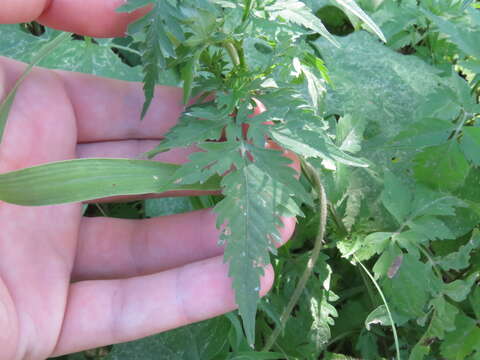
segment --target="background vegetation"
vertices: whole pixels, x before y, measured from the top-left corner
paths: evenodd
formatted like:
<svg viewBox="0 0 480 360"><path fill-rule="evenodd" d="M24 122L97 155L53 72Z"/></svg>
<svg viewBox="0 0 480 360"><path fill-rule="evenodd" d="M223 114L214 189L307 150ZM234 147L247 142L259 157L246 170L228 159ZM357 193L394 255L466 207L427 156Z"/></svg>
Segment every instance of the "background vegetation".
<svg viewBox="0 0 480 360"><path fill-rule="evenodd" d="M310 38L327 68L330 81L319 107L333 134L335 143L343 150L356 155L373 165L368 168L356 168L326 161L312 160L324 183L328 200L328 227L320 257L286 326L269 351L260 351L276 325L281 323L280 317L307 265L319 229L320 213L305 206L293 239L272 260L277 274L273 290L262 300L256 323L256 353L247 345L238 315L234 313L141 340L62 357L71 360L96 359L202 359L389 359L397 357L396 345L402 359L471 360L480 359L480 138L480 2L454 0L357 0L358 4L369 14L387 37L386 45L363 29L359 19L334 2L307 0L306 4L314 9L341 46L337 48L323 38ZM41 62L41 66L82 72L133 81L141 81L140 50L133 38L111 39L94 39L77 36L58 47ZM157 199L125 204L89 205L85 215L139 218L159 216L213 206L219 199L215 197ZM28 62L43 45L58 33L35 24L0 25L0 54ZM161 73L161 83L175 85L181 82L176 72ZM387 308L395 321L393 329Z"/></svg>

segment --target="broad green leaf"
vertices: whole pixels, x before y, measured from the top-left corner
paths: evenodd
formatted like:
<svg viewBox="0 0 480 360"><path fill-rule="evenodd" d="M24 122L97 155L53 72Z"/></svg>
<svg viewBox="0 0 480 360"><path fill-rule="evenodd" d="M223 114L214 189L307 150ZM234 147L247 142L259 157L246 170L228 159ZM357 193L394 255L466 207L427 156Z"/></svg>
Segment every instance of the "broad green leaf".
<svg viewBox="0 0 480 360"><path fill-rule="evenodd" d="M94 42L90 40L83 41L71 39L63 41L54 48L49 51L49 55L35 63L39 66L54 69L58 69L86 73L106 77L132 81L137 81L141 80L140 70L137 68L133 68L123 63L119 56L111 50L115 46L111 40L101 40ZM48 29L44 35L38 37L25 33L16 25L0 25L0 54L14 59L29 63L42 54L42 47L45 46L56 39L59 32ZM61 35L67 37L69 35Z"/></svg>
<svg viewBox="0 0 480 360"><path fill-rule="evenodd" d="M437 16L427 11L423 12L433 21L440 31L448 36L452 42L458 46L465 54L476 57L477 59L480 58L480 44L478 40L480 33L480 28L475 30L473 29L469 29L454 23L442 17Z"/></svg>
<svg viewBox="0 0 480 360"><path fill-rule="evenodd" d="M444 222L436 217L430 216L422 216L415 219L407 223L412 230L417 233L421 234L426 239L434 240L435 239L451 239L455 238L455 237L451 230L446 226Z"/></svg>
<svg viewBox="0 0 480 360"><path fill-rule="evenodd" d="M431 305L433 308L434 314L430 324L429 329L428 336L434 336L440 339L444 338L445 333L455 330L455 321L456 317L459 312L458 308L451 304L450 302L446 301L444 297L439 297L431 300Z"/></svg>
<svg viewBox="0 0 480 360"><path fill-rule="evenodd" d="M480 166L480 127L465 127L463 130L463 135L462 140L460 146L466 158L473 162L476 166Z"/></svg>
<svg viewBox="0 0 480 360"><path fill-rule="evenodd" d="M469 299L477 320L480 320L480 288L478 285L473 292L470 294Z"/></svg>
<svg viewBox="0 0 480 360"><path fill-rule="evenodd" d="M145 216L149 218L169 215L183 213L188 212L194 210L194 209L190 200L188 197L169 197L167 198L163 198L149 199L145 200Z"/></svg>
<svg viewBox="0 0 480 360"><path fill-rule="evenodd" d="M260 352L253 351L249 352L241 352L237 353L232 357L228 359L230 360L279 360L284 359L284 354L280 353L270 352Z"/></svg>
<svg viewBox="0 0 480 360"><path fill-rule="evenodd" d="M385 293L386 298L393 313L397 315L396 321L400 326L407 320L424 316L424 308L429 299L429 291L433 288L431 283L434 278L431 267L421 262L411 255L404 255L402 265L394 277L390 279L385 279L382 283L382 288Z"/></svg>
<svg viewBox="0 0 480 360"><path fill-rule="evenodd" d="M365 325L366 329L370 331L371 327L371 325L378 324L384 326L390 326L392 325L387 312L385 305L381 305L378 307L369 314L365 321Z"/></svg>
<svg viewBox="0 0 480 360"><path fill-rule="evenodd" d="M78 160L70 160L46 164L7 173L0 174L0 200L17 204L31 206L46 205L90 200L112 196L156 193L173 190L219 190L219 180L215 179L200 185L180 185L171 183L174 172L178 169L178 165L142 160L110 159L82 159Z"/></svg>
<svg viewBox="0 0 480 360"><path fill-rule="evenodd" d="M462 313L461 313L456 317L455 330L447 333L444 340L440 345L440 351L443 357L447 359L462 360L468 358L466 357L475 351L480 353L480 329L476 321Z"/></svg>
<svg viewBox="0 0 480 360"><path fill-rule="evenodd" d="M438 70L413 56L404 56L390 49L378 42L377 38L364 31L359 31L338 39L342 46L337 48L324 40L318 40L314 43L321 54L329 71L332 84L328 89L326 101L326 115L334 114L343 115L349 114L366 122L366 127L363 136L362 149L358 156L367 158L379 167L401 169L408 165L408 161L416 151L414 146L407 149L395 147L390 141L411 125L419 123L423 120L417 116L417 111L427 98L445 87L452 87L448 81L438 76ZM392 158L399 159L402 163L392 163Z"/></svg>
<svg viewBox="0 0 480 360"><path fill-rule="evenodd" d="M345 9L353 14L362 20L370 30L374 32L382 41L386 43L387 41L384 35L381 30L375 22L360 8L354 0L334 0L339 4Z"/></svg>
<svg viewBox="0 0 480 360"><path fill-rule="evenodd" d="M377 231L386 224L392 222L392 218L378 199L383 189L381 178L386 169L410 185L411 179L412 160L424 144L419 145L414 141L410 141L410 137L415 138L415 132L407 139L396 142L395 138L415 124L421 124L425 118L418 112L429 97L443 89L452 87L449 81L438 76L438 70L414 56L405 56L384 46L372 35L364 31L359 31L338 39L342 46L338 49L324 40L316 40L315 45L321 54L329 71L332 86L328 87L324 117L332 119L348 115L366 123L362 138L361 149L355 155L369 163L371 170L351 169L340 178L350 184L349 191L361 191L364 197L362 209L362 218L371 217L375 223L370 231ZM445 141L450 133L446 130L438 130L440 135L430 135L427 128L423 135L419 133L419 140L444 137ZM355 178L355 184L350 180Z"/></svg>
<svg viewBox="0 0 480 360"><path fill-rule="evenodd" d="M415 157L415 163L414 168L415 178L420 182L437 189L448 190L453 190L461 186L464 182L468 174L470 167L463 153L460 149L458 144L454 142L451 142L440 145L426 148Z"/></svg>
<svg viewBox="0 0 480 360"><path fill-rule="evenodd" d="M384 178L384 189L381 195L382 202L389 212L394 216L398 223L402 223L407 217L411 210L413 195L409 187L391 172L386 172Z"/></svg>
<svg viewBox="0 0 480 360"><path fill-rule="evenodd" d="M408 360L423 360L431 351L431 347L432 343L426 340L433 338L443 339L446 333L455 330L455 323L456 317L459 311L456 307L452 305L442 297L439 297L432 300L430 304L433 314L426 332L420 339L418 343L414 347L411 352Z"/></svg>
<svg viewBox="0 0 480 360"><path fill-rule="evenodd" d="M220 358L227 359L229 347L228 338L226 335L230 331L231 325L226 317L222 316L213 319L186 326L157 335L132 342L115 345L110 353L104 360L212 360Z"/></svg>

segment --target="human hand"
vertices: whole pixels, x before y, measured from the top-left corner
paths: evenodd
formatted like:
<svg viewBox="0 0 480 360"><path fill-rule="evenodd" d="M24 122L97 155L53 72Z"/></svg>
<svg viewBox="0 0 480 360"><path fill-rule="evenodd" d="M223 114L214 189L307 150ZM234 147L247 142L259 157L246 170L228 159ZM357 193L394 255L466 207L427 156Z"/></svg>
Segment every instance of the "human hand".
<svg viewBox="0 0 480 360"><path fill-rule="evenodd" d="M32 208L0 203L0 360L40 359L104 345L132 340L218 315L235 309L235 302L227 269L222 259L222 249L217 246L218 232L215 227L215 217L210 209L190 213L146 220L124 220L105 218L82 218L82 204L73 204ZM143 97L141 85L71 73L35 69L18 90L0 149L0 173L47 162L83 157L133 157L154 147L165 131L174 124L182 110L180 89L159 87L149 113L143 121L139 120ZM113 9L123 1L73 0L3 0L0 6L0 24L37 19L50 26L93 36L118 36L124 32L126 24L138 15L116 14ZM4 98L24 69L24 64L0 57L0 100ZM171 162L185 162L190 150L178 149L159 155L156 159ZM267 268L262 283L261 295L268 290L273 280L272 268ZM294 219L287 219L281 231L284 240L289 239L294 227Z"/></svg>

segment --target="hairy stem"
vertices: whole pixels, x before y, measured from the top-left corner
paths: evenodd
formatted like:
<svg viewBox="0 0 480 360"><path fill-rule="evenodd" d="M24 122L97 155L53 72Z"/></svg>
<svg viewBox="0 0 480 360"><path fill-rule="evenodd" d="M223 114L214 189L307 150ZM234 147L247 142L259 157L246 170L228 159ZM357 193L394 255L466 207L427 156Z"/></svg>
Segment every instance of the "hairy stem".
<svg viewBox="0 0 480 360"><path fill-rule="evenodd" d="M283 329L284 329L292 311L302 294L309 279L313 272L314 267L318 259L323 243L326 228L327 216L327 199L325 191L318 172L306 161L302 159L302 167L307 175L312 181L319 197L319 204L320 222L318 232L315 241L314 246L306 267L299 281L289 302L280 317L280 326L277 326L267 340L265 345L262 351L269 351L272 347Z"/></svg>
<svg viewBox="0 0 480 360"><path fill-rule="evenodd" d="M228 41L229 42L225 42L224 47L227 51L227 52L231 59L234 65L236 66L240 65L240 57L237 50L235 46L232 42Z"/></svg>

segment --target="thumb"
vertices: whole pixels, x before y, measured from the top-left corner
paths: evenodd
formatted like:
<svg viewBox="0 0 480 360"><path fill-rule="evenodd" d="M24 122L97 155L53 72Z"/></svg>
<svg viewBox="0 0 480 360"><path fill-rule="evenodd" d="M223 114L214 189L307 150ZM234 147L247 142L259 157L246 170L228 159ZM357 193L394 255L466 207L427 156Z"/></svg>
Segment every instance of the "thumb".
<svg viewBox="0 0 480 360"><path fill-rule="evenodd" d="M2 0L0 4L0 24L10 24L22 22L27 22L32 21L38 18L45 10L49 4L53 0Z"/></svg>

